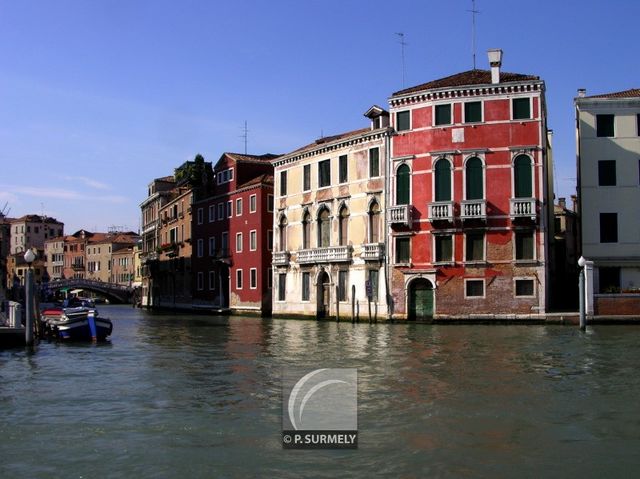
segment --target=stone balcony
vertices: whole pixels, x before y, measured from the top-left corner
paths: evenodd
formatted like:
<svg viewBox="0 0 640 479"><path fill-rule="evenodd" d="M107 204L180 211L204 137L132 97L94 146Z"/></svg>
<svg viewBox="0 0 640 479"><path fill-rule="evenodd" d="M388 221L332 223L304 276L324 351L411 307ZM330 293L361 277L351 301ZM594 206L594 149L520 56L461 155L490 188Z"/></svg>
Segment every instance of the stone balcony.
<svg viewBox="0 0 640 479"><path fill-rule="evenodd" d="M461 217L463 220L468 219L476 219L485 220L487 215L486 214L486 200L481 199L479 200L463 200L461 203Z"/></svg>
<svg viewBox="0 0 640 479"><path fill-rule="evenodd" d="M384 259L385 251L385 247L384 243L368 243L362 245L362 251L361 255L362 259L370 261L381 261Z"/></svg>
<svg viewBox="0 0 640 479"><path fill-rule="evenodd" d="M351 260L352 252L350 246L332 246L328 247L299 250L297 253L297 262L300 264L335 263L340 262L347 262Z"/></svg>
<svg viewBox="0 0 640 479"><path fill-rule="evenodd" d="M510 216L512 219L519 218L529 218L535 220L537 215L536 206L536 198L510 198Z"/></svg>
<svg viewBox="0 0 640 479"><path fill-rule="evenodd" d="M391 206L387 208L388 221L392 225L412 226L412 219L411 215L412 209L411 205L397 205L395 206Z"/></svg>
<svg viewBox="0 0 640 479"><path fill-rule="evenodd" d="M276 251L278 252L273 252L272 264L276 266L287 266L289 263L290 258L290 254L289 251Z"/></svg>
<svg viewBox="0 0 640 479"><path fill-rule="evenodd" d="M438 201L440 202L428 203L428 219L430 222L437 221L444 221L453 222L454 218L454 205L453 201Z"/></svg>

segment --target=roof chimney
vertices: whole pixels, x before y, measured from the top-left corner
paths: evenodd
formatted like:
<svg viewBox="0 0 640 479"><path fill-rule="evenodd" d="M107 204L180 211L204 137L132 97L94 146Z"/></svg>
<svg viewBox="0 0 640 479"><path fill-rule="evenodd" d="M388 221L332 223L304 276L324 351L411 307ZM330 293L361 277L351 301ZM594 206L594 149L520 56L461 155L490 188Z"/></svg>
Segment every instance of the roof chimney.
<svg viewBox="0 0 640 479"><path fill-rule="evenodd" d="M586 95L586 90L587 89L582 88L578 89L578 97L580 98L584 98Z"/></svg>
<svg viewBox="0 0 640 479"><path fill-rule="evenodd" d="M560 197L558 201L558 204L561 208L566 209L566 198L564 197Z"/></svg>
<svg viewBox="0 0 640 479"><path fill-rule="evenodd" d="M500 68L502 63L502 59L503 51L500 49L489 49L488 54L489 61L491 68L491 78L492 84L496 84L500 82Z"/></svg>

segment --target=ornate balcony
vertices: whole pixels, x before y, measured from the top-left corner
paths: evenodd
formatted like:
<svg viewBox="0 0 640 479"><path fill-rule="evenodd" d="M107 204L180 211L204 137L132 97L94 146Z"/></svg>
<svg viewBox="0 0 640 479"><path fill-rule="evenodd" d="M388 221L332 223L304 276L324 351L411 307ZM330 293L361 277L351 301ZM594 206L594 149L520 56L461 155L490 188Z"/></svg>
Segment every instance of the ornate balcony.
<svg viewBox="0 0 640 479"><path fill-rule="evenodd" d="M388 213L388 220L391 225L396 224L406 226L411 226L412 222L411 214L412 210L411 205L397 205L395 206L391 206L387 208Z"/></svg>
<svg viewBox="0 0 640 479"><path fill-rule="evenodd" d="M297 252L297 263L302 264L330 263L339 262L347 262L351 260L351 256L352 254L350 246L332 246L330 247L326 247L301 250Z"/></svg>
<svg viewBox="0 0 640 479"><path fill-rule="evenodd" d="M486 200L482 199L480 200L465 200L461 202L461 217L464 221L464 219L477 219L486 220Z"/></svg>
<svg viewBox="0 0 640 479"><path fill-rule="evenodd" d="M454 210L454 203L451 201L438 201L440 202L428 203L428 219L430 222L437 221L446 221L453 222L454 218L453 214Z"/></svg>
<svg viewBox="0 0 640 479"><path fill-rule="evenodd" d="M273 252L273 257L272 261L273 265L278 266L287 266L289 263L290 257L290 253L287 251L280 251L278 252Z"/></svg>
<svg viewBox="0 0 640 479"><path fill-rule="evenodd" d="M364 260L373 261L380 261L384 259L385 251L385 247L384 243L369 243L367 244L363 244L363 249L361 255Z"/></svg>
<svg viewBox="0 0 640 479"><path fill-rule="evenodd" d="M536 206L536 198L510 198L510 215L512 219L519 218L529 218L535 220L537 215Z"/></svg>

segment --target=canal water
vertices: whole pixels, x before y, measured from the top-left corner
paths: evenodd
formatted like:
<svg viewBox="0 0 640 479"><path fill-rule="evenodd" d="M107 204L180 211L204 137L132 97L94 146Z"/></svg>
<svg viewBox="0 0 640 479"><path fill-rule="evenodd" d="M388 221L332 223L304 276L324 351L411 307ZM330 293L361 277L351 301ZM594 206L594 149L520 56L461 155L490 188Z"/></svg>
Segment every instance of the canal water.
<svg viewBox="0 0 640 479"><path fill-rule="evenodd" d="M124 306L102 307L101 313L115 321L111 343L102 345L41 343L32 355L21 349L0 351L0 478L189 477L362 477L371 474L382 477L638 477L640 470L640 328L631 326L595 326L582 335L575 326L367 324L154 314ZM290 366L310 368L341 367L358 368L358 414L359 446L358 450L282 450L280 372Z"/></svg>

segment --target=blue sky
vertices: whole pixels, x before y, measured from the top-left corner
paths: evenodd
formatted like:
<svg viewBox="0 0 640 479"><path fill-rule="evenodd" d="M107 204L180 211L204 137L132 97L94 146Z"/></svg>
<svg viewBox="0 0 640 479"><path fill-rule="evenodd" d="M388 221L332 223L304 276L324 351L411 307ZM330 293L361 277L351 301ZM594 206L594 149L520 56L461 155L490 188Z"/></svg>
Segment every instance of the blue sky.
<svg viewBox="0 0 640 479"><path fill-rule="evenodd" d="M11 216L43 212L65 222L68 234L80 228L103 231L112 225L138 229L139 207L151 179L172 173L176 166L200 153L214 163L224 151L243 151L242 124L248 121L250 153L285 153L324 135L367 126L362 114L374 103L386 107L389 94L403 87L400 48L396 31L405 33L406 87L472 68L470 0L422 1L335 0L207 1L38 1L0 0L0 209L7 201ZM577 88L586 87L589 94L640 87L639 64L633 57L640 3L629 1L564 0L528 2L477 0L477 66L487 68L486 49L504 49L503 70L539 75L546 81L549 125L554 131L557 196L568 196L575 191L575 142L572 104Z"/></svg>

